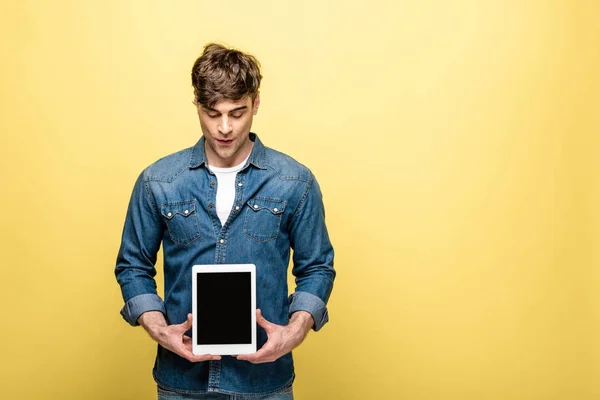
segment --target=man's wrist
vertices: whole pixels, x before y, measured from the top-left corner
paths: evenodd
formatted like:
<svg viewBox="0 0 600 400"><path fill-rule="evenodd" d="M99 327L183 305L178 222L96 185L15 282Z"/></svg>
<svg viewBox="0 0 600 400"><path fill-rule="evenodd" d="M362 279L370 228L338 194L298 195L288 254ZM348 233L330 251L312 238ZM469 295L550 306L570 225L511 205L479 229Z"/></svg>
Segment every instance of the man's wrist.
<svg viewBox="0 0 600 400"><path fill-rule="evenodd" d="M302 336L302 340L306 336L309 331L314 325L314 320L312 316L309 312L305 311L297 311L292 314L288 326L292 327L295 330Z"/></svg>
<svg viewBox="0 0 600 400"><path fill-rule="evenodd" d="M163 328L167 327L167 323L163 313L159 311L149 311L144 313L138 318L138 322L148 333L155 341L159 341L160 335Z"/></svg>

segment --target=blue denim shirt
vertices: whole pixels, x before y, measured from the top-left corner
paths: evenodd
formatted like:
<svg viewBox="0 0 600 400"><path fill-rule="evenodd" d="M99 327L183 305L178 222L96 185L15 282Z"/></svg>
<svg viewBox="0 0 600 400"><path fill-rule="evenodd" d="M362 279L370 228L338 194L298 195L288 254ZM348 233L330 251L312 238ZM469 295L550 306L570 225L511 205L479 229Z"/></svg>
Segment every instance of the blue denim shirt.
<svg viewBox="0 0 600 400"><path fill-rule="evenodd" d="M252 263L256 265L257 304L266 319L277 324L286 325L292 312L303 310L309 312L315 320L313 328L317 332L328 320L326 305L332 289L335 273L333 266L334 252L327 233L321 192L318 184L310 170L286 155L264 146L255 134L250 133L254 145L247 163L237 175L234 205L223 227L216 213L217 178L207 167L203 137L195 146L158 160L143 171L135 184L127 212L115 273L125 301L121 314L130 325L136 325L140 314L149 311L162 311L170 325L183 323L192 309L191 270L195 264L233 264ZM290 385L294 378L293 357L290 352L274 362L256 365L226 355L219 361L192 363L159 346L153 373L156 382L165 389L186 393L213 391L234 394L267 393ZM164 302L157 294L155 281L157 254L162 241L164 257ZM288 298L287 273L290 257L293 248L293 273L296 278L296 291ZM267 341L264 329L257 327L258 349Z"/></svg>

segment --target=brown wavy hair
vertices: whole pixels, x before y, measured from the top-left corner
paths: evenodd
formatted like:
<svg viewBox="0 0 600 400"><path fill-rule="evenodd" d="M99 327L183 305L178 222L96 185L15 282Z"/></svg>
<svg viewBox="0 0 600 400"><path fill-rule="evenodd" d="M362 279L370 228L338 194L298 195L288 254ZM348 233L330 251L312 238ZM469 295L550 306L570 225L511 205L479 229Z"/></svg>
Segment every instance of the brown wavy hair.
<svg viewBox="0 0 600 400"><path fill-rule="evenodd" d="M252 98L253 103L258 93L262 77L258 60L253 56L232 48L227 48L221 44L211 43L205 46L202 54L194 63L191 75L196 103L209 108L213 107L219 100L226 99L236 101L248 96Z"/></svg>

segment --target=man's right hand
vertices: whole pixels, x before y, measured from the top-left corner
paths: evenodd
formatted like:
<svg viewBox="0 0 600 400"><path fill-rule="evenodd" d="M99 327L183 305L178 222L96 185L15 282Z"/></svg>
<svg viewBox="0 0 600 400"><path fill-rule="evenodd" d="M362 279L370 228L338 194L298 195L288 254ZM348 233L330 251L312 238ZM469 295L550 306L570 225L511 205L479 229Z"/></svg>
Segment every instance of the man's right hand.
<svg viewBox="0 0 600 400"><path fill-rule="evenodd" d="M167 325L164 315L159 311L150 311L144 313L139 317L138 321L155 341L163 347L184 358L191 362L197 362L213 360L220 360L222 356L209 354L201 355L194 355L192 352L192 338L184 334L192 327L192 314L188 314L187 320L180 324Z"/></svg>

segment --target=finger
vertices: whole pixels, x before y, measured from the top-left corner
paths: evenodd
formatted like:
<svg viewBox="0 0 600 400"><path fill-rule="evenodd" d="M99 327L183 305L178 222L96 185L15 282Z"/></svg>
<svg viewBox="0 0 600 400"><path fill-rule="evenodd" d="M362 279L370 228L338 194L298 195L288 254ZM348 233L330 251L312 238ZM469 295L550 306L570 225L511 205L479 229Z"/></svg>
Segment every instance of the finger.
<svg viewBox="0 0 600 400"><path fill-rule="evenodd" d="M186 321L185 321L181 324L180 325L182 330L183 328L185 332L186 331L192 328L193 324L192 319L192 314L190 313L188 313Z"/></svg>
<svg viewBox="0 0 600 400"><path fill-rule="evenodd" d="M264 329L268 333L273 330L273 329L276 325L270 322L264 318L260 309L256 309L256 317L258 325Z"/></svg>
<svg viewBox="0 0 600 400"><path fill-rule="evenodd" d="M250 354L237 355L236 359L248 361L254 363L259 363L270 362L274 361L278 358L276 349L271 345L268 340L257 352Z"/></svg>
<svg viewBox="0 0 600 400"><path fill-rule="evenodd" d="M194 362L212 361L221 360L221 356L219 355L213 355L209 354L203 355L194 355L192 354L188 359L189 361Z"/></svg>
<svg viewBox="0 0 600 400"><path fill-rule="evenodd" d="M218 355L207 354L199 355L195 355L192 350L193 345L192 344L192 339L184 335L183 340L183 344L182 351L184 358L194 362L199 361L205 361L199 358L205 358L209 360L220 360L222 356Z"/></svg>
<svg viewBox="0 0 600 400"><path fill-rule="evenodd" d="M242 360L257 364L260 363L268 362L272 361L272 352L267 349L263 347L255 353L251 354L239 355L236 357L238 360Z"/></svg>
<svg viewBox="0 0 600 400"><path fill-rule="evenodd" d="M203 355L194 355L190 353L188 354L183 355L184 358L191 362L197 362L212 361L221 360L221 356L217 355L209 355L211 354Z"/></svg>
<svg viewBox="0 0 600 400"><path fill-rule="evenodd" d="M182 338L183 342L182 343L182 349L185 354L185 358L192 362L197 362L215 360L221 360L221 356L219 355L208 354L196 355L193 352L193 347L192 340L189 336L183 335Z"/></svg>
<svg viewBox="0 0 600 400"><path fill-rule="evenodd" d="M198 362L214 360L220 360L222 356L218 355L207 354L197 355L193 354L191 340L190 342L185 343L177 349L177 354L191 362Z"/></svg>
<svg viewBox="0 0 600 400"><path fill-rule="evenodd" d="M177 334L178 338L173 338L175 339L168 342L170 343L165 343L168 349L183 358L191 362L199 362L213 360L220 360L222 356L218 355L207 354L199 355L194 355L192 349L192 339L188 336L184 335L178 336ZM179 326L185 326L186 322Z"/></svg>

